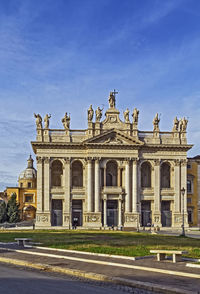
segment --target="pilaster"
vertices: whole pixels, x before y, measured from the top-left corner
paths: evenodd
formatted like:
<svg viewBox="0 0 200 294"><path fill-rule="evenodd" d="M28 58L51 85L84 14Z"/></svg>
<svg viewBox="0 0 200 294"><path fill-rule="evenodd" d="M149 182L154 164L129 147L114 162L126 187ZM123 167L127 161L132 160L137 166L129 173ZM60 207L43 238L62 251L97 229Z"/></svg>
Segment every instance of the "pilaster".
<svg viewBox="0 0 200 294"><path fill-rule="evenodd" d="M71 159L69 158L65 158L64 161L64 191L65 197L64 195L63 210L63 226L65 226L71 228L71 203L72 205L71 200Z"/></svg>
<svg viewBox="0 0 200 294"><path fill-rule="evenodd" d="M49 226L50 224L50 168L49 164L50 162L50 158L46 157L44 159L44 210L45 214L49 214Z"/></svg>
<svg viewBox="0 0 200 294"><path fill-rule="evenodd" d="M87 177L88 175L87 188L87 199L88 209L88 213L91 212L92 212L92 159L88 158L87 163L88 174Z"/></svg>
<svg viewBox="0 0 200 294"><path fill-rule="evenodd" d="M100 212L100 172L99 163L99 159L95 159L95 212Z"/></svg>
<svg viewBox="0 0 200 294"><path fill-rule="evenodd" d="M156 159L154 162L154 213L152 223L157 226L161 226L161 212L160 205L161 207L160 190L160 160Z"/></svg>

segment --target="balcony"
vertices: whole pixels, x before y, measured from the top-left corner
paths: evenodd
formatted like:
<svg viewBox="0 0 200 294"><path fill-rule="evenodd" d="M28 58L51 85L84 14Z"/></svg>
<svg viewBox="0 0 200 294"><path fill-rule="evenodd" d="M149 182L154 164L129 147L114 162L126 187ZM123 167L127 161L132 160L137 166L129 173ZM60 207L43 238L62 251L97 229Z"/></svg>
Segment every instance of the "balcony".
<svg viewBox="0 0 200 294"><path fill-rule="evenodd" d="M105 194L119 194L123 193L123 190L125 190L121 187L115 186L105 186L102 188L102 192Z"/></svg>

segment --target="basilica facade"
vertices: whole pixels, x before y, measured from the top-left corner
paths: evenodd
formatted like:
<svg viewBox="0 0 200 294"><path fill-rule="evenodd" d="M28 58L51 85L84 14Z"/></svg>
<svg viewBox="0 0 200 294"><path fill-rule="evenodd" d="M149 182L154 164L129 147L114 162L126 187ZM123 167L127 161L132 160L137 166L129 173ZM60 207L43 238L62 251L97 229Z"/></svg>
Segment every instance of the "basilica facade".
<svg viewBox="0 0 200 294"><path fill-rule="evenodd" d="M132 229L141 226L152 225L162 227L181 227L184 215L185 226L188 226L187 207L187 151L193 146L188 144L186 136L187 122L185 118L179 120L175 118L173 123L172 130L167 132L160 131L159 125L160 119L157 113L153 120L152 131L142 131L138 130L139 111L135 108L131 114L127 108L123 114L123 122L120 118L120 113L116 107L116 91L109 94L109 107L105 113L105 119L101 119L103 110L99 107L94 111L91 104L87 112L88 128L84 130L74 130L70 128L70 116L66 113L62 120L63 129L49 129L50 115L46 115L43 121L39 114L35 114L37 131L36 140L31 142L37 161L37 199L36 228L47 228L55 226L66 228L78 227L99 229L104 228Z"/></svg>

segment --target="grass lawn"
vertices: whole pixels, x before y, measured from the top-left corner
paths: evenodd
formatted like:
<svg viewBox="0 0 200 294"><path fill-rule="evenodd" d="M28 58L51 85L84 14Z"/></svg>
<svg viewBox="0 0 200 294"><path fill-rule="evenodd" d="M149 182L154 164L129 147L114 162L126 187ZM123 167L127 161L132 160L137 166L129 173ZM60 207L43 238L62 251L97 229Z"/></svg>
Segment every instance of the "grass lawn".
<svg viewBox="0 0 200 294"><path fill-rule="evenodd" d="M15 238L23 237L26 238L32 238L34 242L41 242L42 246L46 246L50 247L85 251L130 256L140 256L149 255L151 249L174 249L185 250L189 252L188 257L200 258L200 239L195 239L186 237L182 237L159 235L151 235L147 233L126 232L104 231L90 231L76 230L72 231L64 230L45 230L23 231L9 231L0 231L0 242L13 242Z"/></svg>

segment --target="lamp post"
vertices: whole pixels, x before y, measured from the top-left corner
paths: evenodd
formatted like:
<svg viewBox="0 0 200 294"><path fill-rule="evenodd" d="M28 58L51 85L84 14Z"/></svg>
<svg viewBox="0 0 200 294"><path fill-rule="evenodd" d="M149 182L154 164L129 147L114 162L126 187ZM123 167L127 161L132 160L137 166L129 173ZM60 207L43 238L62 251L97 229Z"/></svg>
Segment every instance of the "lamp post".
<svg viewBox="0 0 200 294"><path fill-rule="evenodd" d="M184 186L181 190L182 200L182 232L181 236L185 236L184 220L184 201L185 189Z"/></svg>

